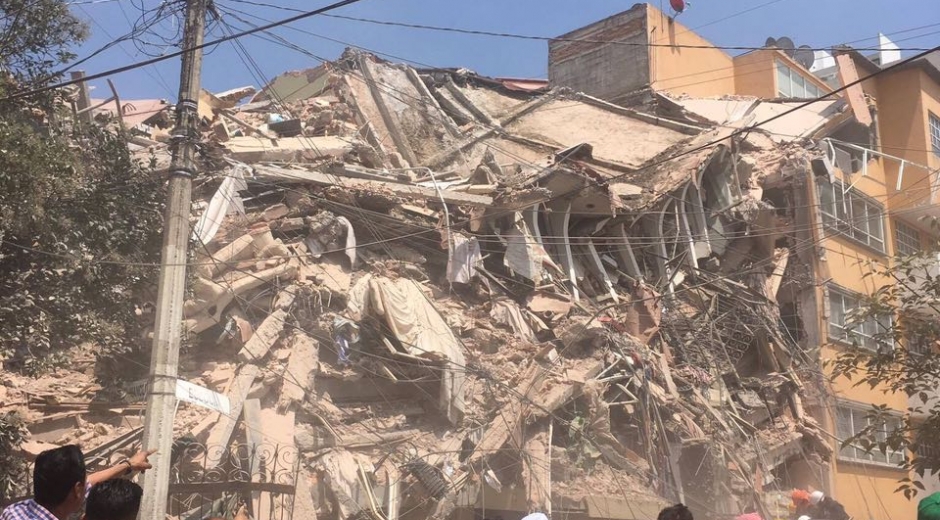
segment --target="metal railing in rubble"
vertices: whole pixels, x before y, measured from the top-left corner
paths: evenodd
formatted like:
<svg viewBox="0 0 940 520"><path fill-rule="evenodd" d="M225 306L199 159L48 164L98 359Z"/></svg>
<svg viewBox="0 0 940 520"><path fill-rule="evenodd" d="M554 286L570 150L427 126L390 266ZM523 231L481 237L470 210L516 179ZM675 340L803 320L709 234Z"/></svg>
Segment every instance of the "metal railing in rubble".
<svg viewBox="0 0 940 520"><path fill-rule="evenodd" d="M168 514L183 520L200 520L208 516L227 516L233 514L241 504L246 505L253 518L264 520L291 520L293 511L294 495L299 469L299 458L295 447L262 444L254 446L235 444L228 446L208 446L195 442L188 442L182 446L178 442L172 461Z"/></svg>

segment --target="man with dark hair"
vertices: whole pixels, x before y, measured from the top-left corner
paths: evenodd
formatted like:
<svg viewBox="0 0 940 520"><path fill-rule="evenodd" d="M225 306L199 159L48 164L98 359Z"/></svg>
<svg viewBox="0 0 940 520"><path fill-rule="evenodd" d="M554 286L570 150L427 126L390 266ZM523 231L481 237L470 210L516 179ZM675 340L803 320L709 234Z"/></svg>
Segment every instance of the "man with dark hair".
<svg viewBox="0 0 940 520"><path fill-rule="evenodd" d="M140 507L143 491L141 487L135 483L122 479L113 479L93 486L89 492L86 500L84 520L135 520Z"/></svg>
<svg viewBox="0 0 940 520"><path fill-rule="evenodd" d="M675 504L677 505L665 508L659 513L657 520L693 520L693 516L690 510L684 504Z"/></svg>
<svg viewBox="0 0 940 520"><path fill-rule="evenodd" d="M73 514L80 511L90 487L94 485L134 471L143 471L152 467L147 459L154 451L140 451L131 458L122 460L112 467L87 475L82 451L78 446L70 445L41 452L36 459L33 474L33 498L8 506L0 515L0 520L66 520Z"/></svg>

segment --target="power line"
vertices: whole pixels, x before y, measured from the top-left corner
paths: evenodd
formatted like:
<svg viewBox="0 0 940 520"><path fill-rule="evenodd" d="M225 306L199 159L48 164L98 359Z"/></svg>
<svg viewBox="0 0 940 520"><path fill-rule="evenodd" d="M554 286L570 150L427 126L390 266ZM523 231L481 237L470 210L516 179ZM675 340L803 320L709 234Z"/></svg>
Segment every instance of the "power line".
<svg viewBox="0 0 940 520"><path fill-rule="evenodd" d="M715 20L697 26L677 34L683 34L696 31L703 28L718 24L731 19L769 6L783 1L785 0L770 0L768 1L757 5ZM667 38L669 36L663 36L660 40Z"/></svg>
<svg viewBox="0 0 940 520"><path fill-rule="evenodd" d="M932 52L940 50L940 45L921 53L894 63L876 72L849 83L822 96L803 102L792 108L764 120L733 131L722 137L680 152L642 167L636 171L615 176L604 181L610 183L672 161L676 159L702 151L722 143L737 136L746 134L765 125L831 97L882 74L924 57ZM586 189L599 187L603 185L598 181L591 181L582 186L551 197L546 202L558 200L581 192Z"/></svg>
<svg viewBox="0 0 940 520"><path fill-rule="evenodd" d="M576 38L552 37L460 28L436 26L403 22L398 22L331 14L324 14L325 17L372 24L442 32L515 39L560 42L608 44L631 47L660 48L712 49L731 50L764 50L768 47L671 44L661 44L645 42L626 42L618 40L602 40L586 38ZM230 0L235 2L284 10L294 12L302 12L298 9L248 0ZM905 48L898 50L907 51L923 51L928 49L922 48ZM859 51L880 51L880 48L858 48ZM831 48L812 48L806 50L821 51L831 51Z"/></svg>
<svg viewBox="0 0 940 520"><path fill-rule="evenodd" d="M438 70L443 70L432 65L397 55L360 46L350 42L333 38L297 27L288 25L286 28L298 33L346 46L370 52L378 56L382 56L419 66L423 68ZM252 36L273 43L298 52L321 62L329 62L326 58L319 56L300 46L292 43L286 39L270 31L263 31L277 42L256 34ZM230 7L220 9L250 27L254 27L257 25L237 15L249 16L263 22L270 22L271 20L248 12Z"/></svg>
<svg viewBox="0 0 940 520"><path fill-rule="evenodd" d="M780 116L785 115L785 114L782 114ZM760 124L764 124L764 123L760 123ZM755 126L757 126L756 124ZM797 107L800 108L800 107ZM916 58L916 57L915 57ZM866 78L867 79L867 78ZM766 122L765 122L766 123Z"/></svg>
<svg viewBox="0 0 940 520"><path fill-rule="evenodd" d="M451 362L451 364L457 367L460 371L470 374L475 374L484 379L489 385L492 381L507 388L512 392L518 395L521 400L530 404L546 412L554 421L558 421L569 426L571 422L561 418L552 410L548 410L536 403L528 396L528 392L521 394L513 388L507 387L497 380L487 376L482 372L474 370L467 366L461 365ZM300 330L314 337L319 339L316 334L309 332L298 326L287 322L283 320L279 320L284 326ZM667 487L672 485L669 482L654 473L650 473L650 476L660 479ZM381 356L377 356L370 352L362 351L359 352L368 356L373 356L390 361L394 361ZM295 383L302 387L297 381L296 377L287 370L285 370L285 374L280 377L285 378L288 373L295 381ZM257 276L252 273L246 271L236 266L235 269L239 271L244 272L250 276ZM500 418L505 421L504 411L501 408L498 412ZM586 436L584 438L593 444L597 442ZM414 345L406 345L412 347L425 352L423 349ZM627 497L621 485L620 487L621 491L626 499ZM448 371L448 367L442 367L441 371ZM329 337L324 342L330 346ZM524 459L522 463L530 464L532 463ZM433 307L434 303L428 300L428 303ZM338 349L333 348L338 354ZM433 396L427 395L433 400ZM504 449L500 447L496 451ZM611 471L613 474L613 467Z"/></svg>
<svg viewBox="0 0 940 520"><path fill-rule="evenodd" d="M605 180L605 184L620 179L628 175L634 175L644 170L655 167L678 158L706 149L723 142L738 135L744 134L761 126L786 116L832 96L879 75L918 59L936 50L940 50L939 46L922 53L894 63L876 72L835 90L827 94L800 104L765 120L735 131L724 137L682 152L645 166L636 171L621 175ZM547 202L557 200L580 192L585 189L602 186L600 181L588 182L585 186L551 197ZM419 102L427 104L426 100L415 98ZM391 90L399 91L391 86ZM412 97L405 93L401 93L406 96ZM568 158L561 158L562 162ZM404 100L400 101L411 104Z"/></svg>
<svg viewBox="0 0 940 520"><path fill-rule="evenodd" d="M314 16L323 14L336 9L357 3L362 0L341 0L325 7L304 13L232 35L225 36L188 49L184 49L138 62L115 68L74 80L66 81L13 94L0 98L0 101L9 101L18 99L76 84L101 78L168 60L198 49L202 49L269 29Z"/></svg>
<svg viewBox="0 0 940 520"><path fill-rule="evenodd" d="M171 98L175 98L177 94L172 89L167 83L163 77L151 71L149 67L142 68L148 76L163 87ZM106 28L80 4L70 4L79 6L77 7L82 10L101 31L115 42L122 42L128 38L123 37L121 38L114 38ZM117 45L131 60L136 58L132 55L123 46ZM122 8L122 12L129 23L131 22ZM76 63L69 68L76 66ZM108 1L116 1L114 0L105 0Z"/></svg>
<svg viewBox="0 0 940 520"><path fill-rule="evenodd" d="M181 50L172 53L159 56L143 61L87 76L79 80L73 80L14 94L0 99L0 101L14 100L85 81L89 81L156 63L181 55L189 50ZM200 48L211 46L227 41L306 18L317 15L334 16L324 14L329 11L360 1L358 0L344 0L314 11L300 11L301 14L233 35L226 36L203 44ZM496 36L519 37L539 39L550 39L552 38L496 33L491 34ZM386 24L391 22L383 22L378 20L362 19L357 21ZM754 47L717 47L728 49L736 48L756 50L762 48ZM428 29L436 29L450 30L450 28L438 28L427 25ZM289 9L278 6L267 5L274 8ZM713 46L701 46L701 48L716 48ZM352 17L344 17L350 19L356 19ZM483 35L483 31L477 31ZM600 43L612 43L600 41ZM455 29L453 31L464 31ZM420 26L416 28L426 28Z"/></svg>
<svg viewBox="0 0 940 520"><path fill-rule="evenodd" d="M677 84L673 85L670 82L676 79L708 75L718 71L727 70L733 70L738 67L734 65L726 67L722 67L696 72L665 78L659 78L655 81L660 84L665 84L669 86L663 88L672 91L680 88L704 84L720 80L728 79L772 72L776 70L776 65L772 64L768 66L754 67L749 67L746 71L734 74L717 77L708 78L698 81ZM940 34L940 30L924 34L910 37L900 41L923 38L924 37Z"/></svg>

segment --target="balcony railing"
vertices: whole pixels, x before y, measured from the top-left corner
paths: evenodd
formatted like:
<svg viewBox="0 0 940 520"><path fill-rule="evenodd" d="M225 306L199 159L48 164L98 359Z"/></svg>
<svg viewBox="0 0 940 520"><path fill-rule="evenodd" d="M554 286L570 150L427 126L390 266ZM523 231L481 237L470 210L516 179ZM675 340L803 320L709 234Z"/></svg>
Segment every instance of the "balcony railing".
<svg viewBox="0 0 940 520"><path fill-rule="evenodd" d="M831 163L839 168L847 176L843 180L847 191L851 189L860 178L868 175L868 164L871 159L878 158L886 164L893 163L897 168L897 175L894 191L890 198L901 202L907 197L910 202L904 210L906 220L913 222L926 231L936 233L922 222L922 217L940 217L940 170L906 159L854 144L830 138L821 139L821 144L826 152ZM926 173L926 186L917 181L917 186L913 188L909 185L907 190L904 189L905 173L910 174L915 169ZM851 178L860 173L858 178Z"/></svg>

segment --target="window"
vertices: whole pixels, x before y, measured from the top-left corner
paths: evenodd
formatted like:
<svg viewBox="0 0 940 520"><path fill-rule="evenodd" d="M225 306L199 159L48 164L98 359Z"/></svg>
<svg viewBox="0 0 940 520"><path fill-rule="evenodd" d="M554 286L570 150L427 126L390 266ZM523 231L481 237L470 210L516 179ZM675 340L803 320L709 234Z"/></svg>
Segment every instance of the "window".
<svg viewBox="0 0 940 520"><path fill-rule="evenodd" d="M931 144L934 154L940 157L940 118L929 112L929 128Z"/></svg>
<svg viewBox="0 0 940 520"><path fill-rule="evenodd" d="M893 318L889 316L878 317L870 316L859 322L855 321L855 314L859 312L860 306L860 299L834 288L829 288L829 338L838 341L853 344L872 351L877 351L879 347L886 346L885 341L879 341L878 336L890 331L893 326Z"/></svg>
<svg viewBox="0 0 940 520"><path fill-rule="evenodd" d="M921 247L920 234L917 229L898 220L895 220L895 251L898 256L911 256L921 252Z"/></svg>
<svg viewBox="0 0 940 520"><path fill-rule="evenodd" d="M911 336L906 338L906 341L908 350L912 356L920 357L929 356L932 352L932 343L930 340L926 340L923 336Z"/></svg>
<svg viewBox="0 0 940 520"><path fill-rule="evenodd" d="M940 460L940 450L938 450L938 444L937 440L933 438L926 432L918 430L917 439L917 446L916 455L923 460L926 469L933 469Z"/></svg>
<svg viewBox="0 0 940 520"><path fill-rule="evenodd" d="M867 416L868 412L851 406L837 405L836 410L836 432L840 442L850 438L860 433L872 423ZM881 453L878 447L874 447L871 453L866 453L864 449L853 444L840 449L839 458L856 461L896 465L901 463L905 460L904 451L887 449L887 453ZM882 443L887 437L888 433L896 430L901 426L900 418L889 418L875 433L875 440Z"/></svg>
<svg viewBox="0 0 940 520"><path fill-rule="evenodd" d="M819 200L824 224L827 228L836 230L838 234L843 235L883 253L885 252L883 221L883 206L852 188L846 192L842 182L830 183L822 178L818 182Z"/></svg>
<svg viewBox="0 0 940 520"><path fill-rule="evenodd" d="M830 134L832 138L831 145L830 158L843 173L853 174L862 170L867 160L873 159L873 155L865 153L865 149L873 148L872 132L870 128L854 121L848 121L836 129Z"/></svg>
<svg viewBox="0 0 940 520"><path fill-rule="evenodd" d="M808 79L806 78L796 70L790 67L781 60L776 61L777 74L778 96L785 98L815 98L820 97L825 93Z"/></svg>

